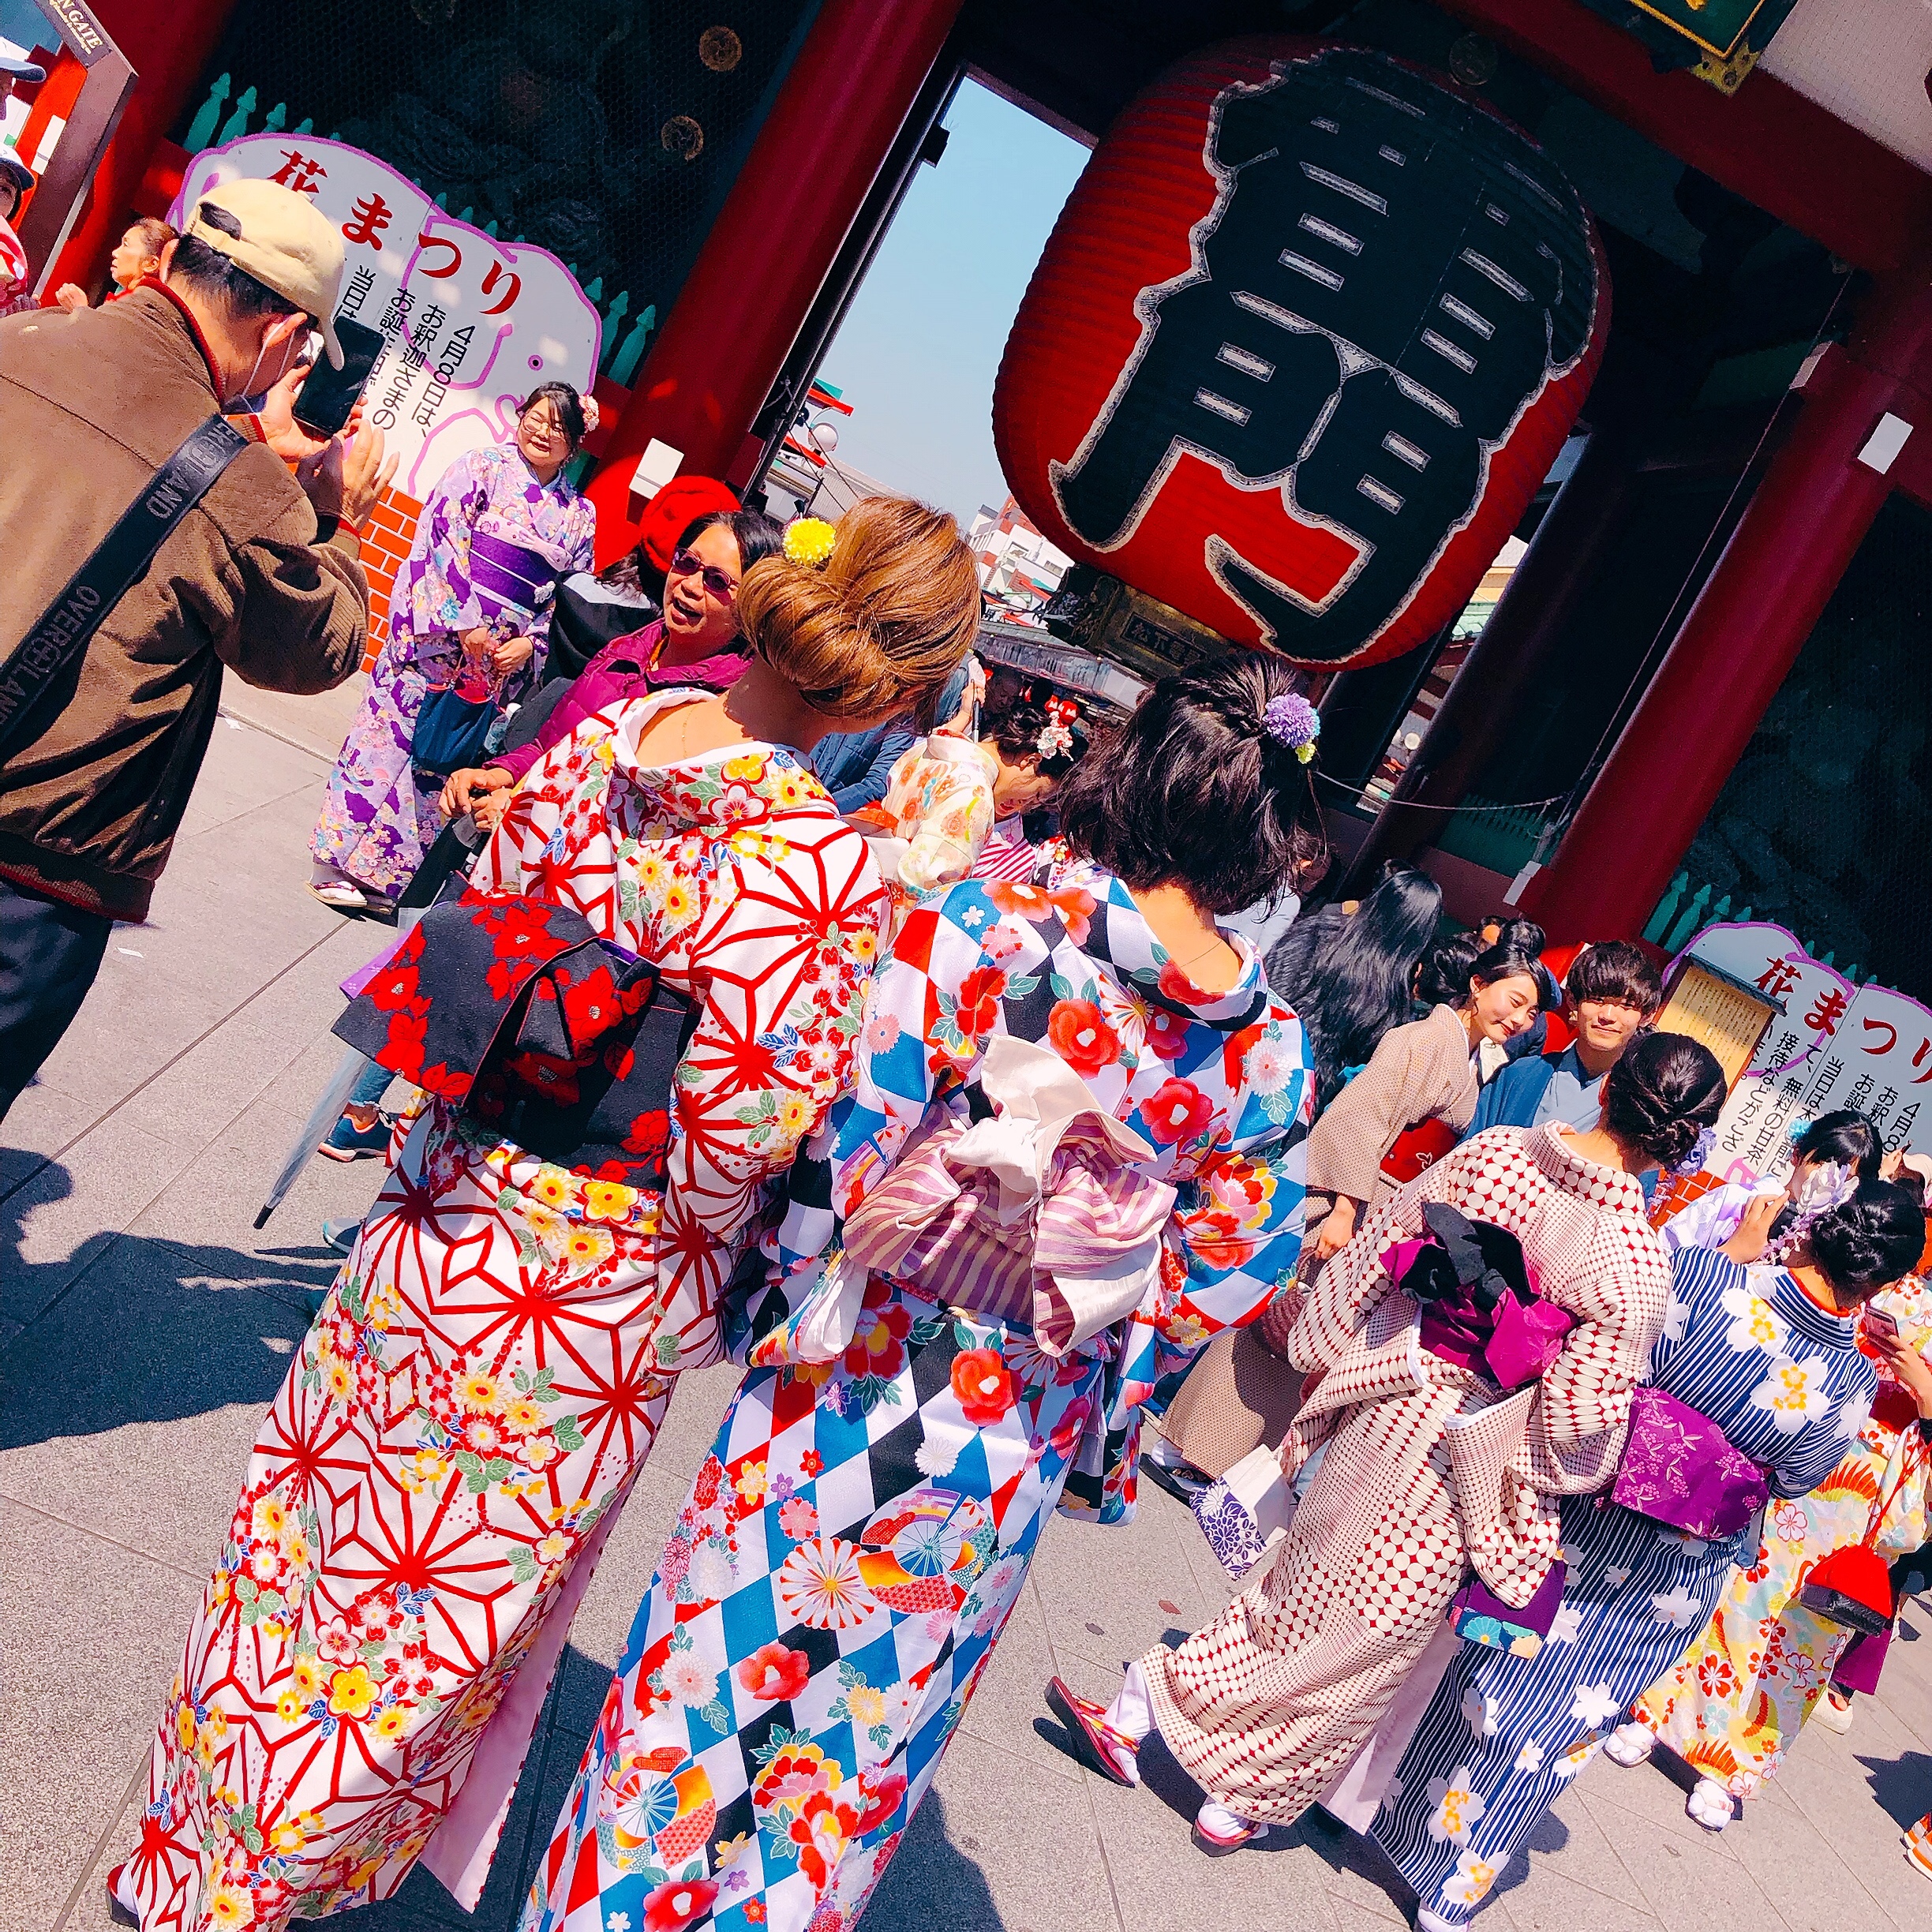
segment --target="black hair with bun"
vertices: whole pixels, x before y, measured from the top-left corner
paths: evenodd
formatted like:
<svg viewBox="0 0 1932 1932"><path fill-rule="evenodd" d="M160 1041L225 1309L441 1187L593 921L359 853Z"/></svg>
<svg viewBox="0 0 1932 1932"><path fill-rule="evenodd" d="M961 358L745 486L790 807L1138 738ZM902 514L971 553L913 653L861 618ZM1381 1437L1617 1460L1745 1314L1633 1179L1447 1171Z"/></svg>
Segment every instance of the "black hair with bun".
<svg viewBox="0 0 1932 1932"><path fill-rule="evenodd" d="M1878 1179L1861 1179L1855 1193L1844 1204L1823 1211L1810 1222L1803 1238L1810 1258L1843 1303L1861 1302L1912 1271L1926 1243L1926 1227L1923 1209L1904 1187Z"/></svg>
<svg viewBox="0 0 1932 1932"><path fill-rule="evenodd" d="M1853 1169L1861 1181L1878 1180L1884 1149L1878 1131L1866 1115L1853 1109L1843 1109L1819 1116L1797 1140L1793 1149L1795 1159L1820 1164L1832 1163Z"/></svg>
<svg viewBox="0 0 1932 1932"><path fill-rule="evenodd" d="M1507 934L1494 945L1485 947L1478 932L1473 930L1455 934L1436 945L1425 958L1417 975L1416 998L1427 1005L1447 1005L1461 1011L1470 1002L1472 979L1488 985L1515 976L1526 976L1536 985L1539 1009L1550 1011L1559 1002L1555 982L1535 954Z"/></svg>
<svg viewBox="0 0 1932 1932"><path fill-rule="evenodd" d="M549 401L556 409L559 422L575 450L580 448L589 429L582 395L574 385L558 380L540 384L518 405L516 414L519 420L542 401Z"/></svg>
<svg viewBox="0 0 1932 1932"><path fill-rule="evenodd" d="M1326 871L1329 854L1307 766L1266 729L1263 717L1270 699L1299 692L1301 680L1285 661L1264 650L1237 650L1208 667L1160 680L1123 726L1101 735L1065 780L1058 799L1061 833L1074 852L1092 859L1132 889L1178 882L1198 908L1210 913L1228 914L1288 891L1308 893Z"/></svg>
<svg viewBox="0 0 1932 1932"><path fill-rule="evenodd" d="M1604 1125L1619 1141L1660 1167L1670 1167L1683 1160L1706 1127L1714 1126L1727 1095L1728 1084L1721 1066L1708 1049L1685 1035L1653 1032L1638 1036L1611 1069L1602 1087Z"/></svg>
<svg viewBox="0 0 1932 1932"><path fill-rule="evenodd" d="M1022 686L1002 706L990 707L983 724L983 735L992 739L1007 761L1016 763L1029 757L1036 758L1039 776L1055 781L1065 777L1084 756L1090 746L1091 728L1077 701L1043 680L1032 680ZM1042 740L1058 748L1043 752Z"/></svg>

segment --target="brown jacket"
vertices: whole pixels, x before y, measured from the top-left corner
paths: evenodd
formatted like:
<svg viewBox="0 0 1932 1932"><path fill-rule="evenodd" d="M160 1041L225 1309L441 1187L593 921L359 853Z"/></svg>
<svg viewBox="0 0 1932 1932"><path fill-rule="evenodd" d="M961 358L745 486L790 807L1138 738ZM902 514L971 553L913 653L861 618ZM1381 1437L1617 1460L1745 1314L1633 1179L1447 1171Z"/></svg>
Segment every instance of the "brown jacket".
<svg viewBox="0 0 1932 1932"><path fill-rule="evenodd" d="M27 724L28 740L0 754L0 878L126 921L144 919L213 728L224 663L252 685L302 694L328 690L357 668L367 636L368 590L350 533L320 544L316 515L280 459L259 444L238 455L93 635L81 665L66 671ZM215 381L190 317L168 294L144 286L109 306L67 316L44 309L0 320L0 661L4 661L162 463L216 407Z"/></svg>
<svg viewBox="0 0 1932 1932"><path fill-rule="evenodd" d="M1344 1194L1371 1208L1380 1204L1396 1185L1380 1172L1380 1164L1402 1133L1429 1118L1443 1118L1458 1133L1470 1123L1479 1093L1466 1030L1460 1013L1440 1004L1422 1019L1392 1029L1379 1043L1367 1065L1336 1096L1316 1122L1308 1140L1307 1187L1310 1200ZM1316 1225L1312 1208L1307 1225Z"/></svg>

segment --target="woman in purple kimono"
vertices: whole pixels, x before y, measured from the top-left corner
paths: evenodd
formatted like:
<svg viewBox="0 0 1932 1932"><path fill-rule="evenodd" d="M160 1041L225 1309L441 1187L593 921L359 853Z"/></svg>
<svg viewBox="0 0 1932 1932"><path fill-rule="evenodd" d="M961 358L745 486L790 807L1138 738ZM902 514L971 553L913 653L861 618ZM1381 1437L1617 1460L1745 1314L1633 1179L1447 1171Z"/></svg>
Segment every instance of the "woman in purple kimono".
<svg viewBox="0 0 1932 1932"><path fill-rule="evenodd" d="M422 508L410 557L391 594L388 639L376 659L363 706L339 754L311 844L315 867L309 889L325 903L346 912L386 906L399 897L440 830L443 775L417 772L411 744L425 697L453 685L464 697L513 704L541 683L555 583L591 564L595 511L561 473L594 423L594 403L565 383L542 384L521 404L513 441L462 455L442 474Z"/></svg>

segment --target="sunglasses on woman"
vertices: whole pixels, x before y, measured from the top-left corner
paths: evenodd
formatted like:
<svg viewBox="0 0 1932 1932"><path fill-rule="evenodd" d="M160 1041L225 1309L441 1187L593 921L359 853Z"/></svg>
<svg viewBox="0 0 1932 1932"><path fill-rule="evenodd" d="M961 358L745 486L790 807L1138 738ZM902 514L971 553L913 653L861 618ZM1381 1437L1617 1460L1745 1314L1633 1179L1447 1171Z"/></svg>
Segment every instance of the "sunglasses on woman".
<svg viewBox="0 0 1932 1932"><path fill-rule="evenodd" d="M704 564L695 552L687 549L678 551L672 559L671 571L673 574L699 574L706 592L721 603L730 603L738 586L737 581L720 567Z"/></svg>

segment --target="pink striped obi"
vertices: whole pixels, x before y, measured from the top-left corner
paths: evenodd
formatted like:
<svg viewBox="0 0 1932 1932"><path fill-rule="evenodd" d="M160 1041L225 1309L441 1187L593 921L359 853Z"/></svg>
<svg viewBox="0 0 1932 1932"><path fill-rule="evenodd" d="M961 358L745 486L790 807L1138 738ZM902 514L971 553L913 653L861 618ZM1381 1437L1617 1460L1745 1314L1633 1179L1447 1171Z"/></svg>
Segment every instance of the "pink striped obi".
<svg viewBox="0 0 1932 1932"><path fill-rule="evenodd" d="M998 1112L972 1125L946 1119L915 1139L844 1224L843 1246L850 1260L971 1312L1029 1325L1041 1352L1057 1357L1133 1312L1158 1276L1163 1230L1175 1204L1176 1189L1145 1175L1155 1150L1106 1110L1079 1076L1050 1050L1003 1035L990 1042L982 1063L981 1088Z"/></svg>

